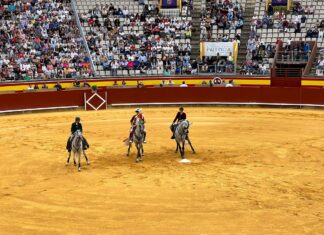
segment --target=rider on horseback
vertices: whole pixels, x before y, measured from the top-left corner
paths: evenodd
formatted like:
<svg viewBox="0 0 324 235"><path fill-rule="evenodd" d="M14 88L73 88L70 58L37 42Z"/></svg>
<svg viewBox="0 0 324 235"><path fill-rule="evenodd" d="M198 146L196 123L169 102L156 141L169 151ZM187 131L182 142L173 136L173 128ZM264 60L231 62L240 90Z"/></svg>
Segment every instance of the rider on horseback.
<svg viewBox="0 0 324 235"><path fill-rule="evenodd" d="M73 143L71 143L74 136L74 133L79 130L80 131L82 132L83 131L82 126L83 125L79 122L81 121L80 117L76 117L74 123L72 123L71 128L71 135L68 139L66 148L70 153L71 149L71 144ZM83 136L83 145L85 150L90 147L86 139Z"/></svg>
<svg viewBox="0 0 324 235"><path fill-rule="evenodd" d="M136 128L137 123L140 122L140 125L141 123L143 127L144 141L142 142L146 143L146 133L144 125L145 122L143 112L142 114L142 109L138 108L136 108L135 111L136 114L132 116L131 121L130 119L131 126L129 138L129 143L132 143L133 141L133 134Z"/></svg>
<svg viewBox="0 0 324 235"><path fill-rule="evenodd" d="M171 130L173 134L171 138L171 139L175 139L174 132L178 124L183 121L186 120L186 112L185 114L184 109L185 108L181 107L179 108L179 112L177 112L176 117L175 117L171 126Z"/></svg>

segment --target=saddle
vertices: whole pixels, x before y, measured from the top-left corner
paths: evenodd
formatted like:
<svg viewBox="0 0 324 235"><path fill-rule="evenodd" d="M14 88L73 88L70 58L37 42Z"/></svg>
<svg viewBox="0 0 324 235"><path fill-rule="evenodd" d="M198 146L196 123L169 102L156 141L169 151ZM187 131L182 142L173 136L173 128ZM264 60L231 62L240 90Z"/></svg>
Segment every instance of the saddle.
<svg viewBox="0 0 324 235"><path fill-rule="evenodd" d="M68 152L71 152L72 148L72 139L70 136L67 141L66 148ZM88 150L86 149L90 148L90 146L85 138L83 137L82 141L83 145L83 150Z"/></svg>

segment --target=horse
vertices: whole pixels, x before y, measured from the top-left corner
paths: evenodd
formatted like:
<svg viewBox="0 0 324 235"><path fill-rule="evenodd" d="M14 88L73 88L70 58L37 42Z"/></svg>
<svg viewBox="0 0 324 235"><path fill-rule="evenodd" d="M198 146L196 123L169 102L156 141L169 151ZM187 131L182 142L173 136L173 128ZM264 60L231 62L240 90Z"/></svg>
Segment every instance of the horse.
<svg viewBox="0 0 324 235"><path fill-rule="evenodd" d="M143 145L144 138L143 125L138 122L136 125L135 132L134 130L133 137L133 141L137 149L137 153L136 162L142 161L142 156L144 156L144 152ZM128 152L127 151L127 155L128 157L130 153L130 149L132 145L132 143L129 143Z"/></svg>
<svg viewBox="0 0 324 235"><path fill-rule="evenodd" d="M195 151L192 145L189 137L188 132L190 125L189 121L187 120L185 120L181 122L176 126L174 133L176 144L177 145L175 153L176 152L177 154L178 150L179 149L180 149L180 153L182 158L185 159L185 155L184 150L185 141L187 140L194 154L195 152Z"/></svg>
<svg viewBox="0 0 324 235"><path fill-rule="evenodd" d="M81 171L81 154L83 153L84 156L88 165L90 164L89 160L88 160L87 156L83 147L83 139L82 132L79 130L77 130L73 135L71 142L72 142L71 147L72 147L73 155L74 166L77 166L75 156L78 155L78 171ZM68 166L71 155L71 151L69 151L69 154L66 164Z"/></svg>

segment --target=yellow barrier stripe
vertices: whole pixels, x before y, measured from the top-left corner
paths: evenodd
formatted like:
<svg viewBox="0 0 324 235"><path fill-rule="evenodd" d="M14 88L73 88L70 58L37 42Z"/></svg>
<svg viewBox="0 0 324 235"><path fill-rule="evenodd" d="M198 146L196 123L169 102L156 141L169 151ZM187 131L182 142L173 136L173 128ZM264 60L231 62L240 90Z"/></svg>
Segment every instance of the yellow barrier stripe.
<svg viewBox="0 0 324 235"><path fill-rule="evenodd" d="M324 86L324 80L320 80L316 81L312 80L302 80L302 86Z"/></svg>
<svg viewBox="0 0 324 235"><path fill-rule="evenodd" d="M263 79L259 80L255 79L245 79L225 78L224 81L229 82L229 80L233 80L237 85L270 85L270 79ZM27 84L19 84L21 85L16 85L0 86L0 91L19 91L26 90L30 86ZM317 86L324 87L324 80L302 80L302 86ZM114 81L97 81L93 82L88 82L90 86L96 85L96 86L100 87L113 86ZM208 84L209 79L205 79L184 79L188 85L200 85L205 80ZM159 80L147 80L143 81L144 85L151 86L153 85L158 86L163 79ZM63 88L73 88L73 82L65 83L62 82L61 84ZM128 81L125 84L132 86L137 86L137 80ZM180 85L183 80L172 80L176 85ZM50 88L54 88L55 82L52 84L45 84ZM164 81L168 84L168 77L165 77ZM39 88L44 83L42 82L38 83ZM118 81L118 85L121 85L122 81ZM29 81L32 82L34 81Z"/></svg>
<svg viewBox="0 0 324 235"><path fill-rule="evenodd" d="M230 80L234 80L235 83L239 85L270 85L270 80L263 80L265 79L260 80L240 79L236 80L232 78L228 78L230 79L223 79L227 82ZM16 85L0 86L0 91L19 91L26 90L30 86L27 84L22 84L20 85ZM114 82L112 81L98 81L94 82L88 82L90 86L97 85L95 86L102 87L109 86L113 86ZM206 79L194 79L190 80L184 79L188 85L199 85L204 81L208 82L210 80ZM154 85L158 85L161 83L162 79L160 80L147 80L143 81L144 85L150 86ZM73 82L68 83L64 83L62 82L61 84L63 88L73 88ZM135 81L126 81L127 85L134 86L138 85L137 84L137 80L133 80ZM180 85L182 82L182 80L172 80L175 84L176 85ZM55 83L51 84L47 84L48 88L54 88ZM167 83L168 82L168 78L166 77L164 81ZM121 85L122 81L119 81L117 85ZM38 85L40 88L43 83L41 82Z"/></svg>

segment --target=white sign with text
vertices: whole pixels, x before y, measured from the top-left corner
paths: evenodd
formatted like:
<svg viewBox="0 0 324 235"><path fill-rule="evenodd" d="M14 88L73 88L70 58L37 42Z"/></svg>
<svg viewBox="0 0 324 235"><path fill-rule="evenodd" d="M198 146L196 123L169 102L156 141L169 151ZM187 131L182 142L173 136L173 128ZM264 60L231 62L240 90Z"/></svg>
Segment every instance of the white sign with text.
<svg viewBox="0 0 324 235"><path fill-rule="evenodd" d="M204 56L217 56L218 52L220 56L228 56L231 52L233 55L233 42L204 42Z"/></svg>

